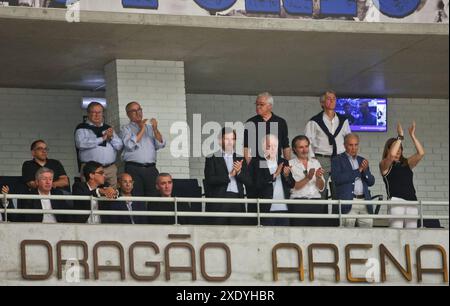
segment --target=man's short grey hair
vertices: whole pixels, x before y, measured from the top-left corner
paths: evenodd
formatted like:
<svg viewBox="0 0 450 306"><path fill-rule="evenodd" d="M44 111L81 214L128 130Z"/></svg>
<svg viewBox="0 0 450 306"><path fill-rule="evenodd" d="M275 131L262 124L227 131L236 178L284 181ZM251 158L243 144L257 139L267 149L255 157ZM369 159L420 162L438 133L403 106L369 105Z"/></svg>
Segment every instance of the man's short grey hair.
<svg viewBox="0 0 450 306"><path fill-rule="evenodd" d="M53 177L54 175L54 171L48 168L44 167L40 168L36 173L35 176L35 180L38 180L42 174L47 173L51 173Z"/></svg>
<svg viewBox="0 0 450 306"><path fill-rule="evenodd" d="M164 177L168 177L172 178L172 175L168 173L161 173L157 176L156 181L156 183L159 183L160 178Z"/></svg>
<svg viewBox="0 0 450 306"><path fill-rule="evenodd" d="M336 97L336 92L332 90L328 90L324 92L320 97L320 103L325 102L326 100L326 98L327 94L331 94L330 93L335 95Z"/></svg>
<svg viewBox="0 0 450 306"><path fill-rule="evenodd" d="M354 133L351 133L347 134L344 138L344 143L346 144L348 140L348 139L355 138L358 140L359 143L360 138L358 134Z"/></svg>
<svg viewBox="0 0 450 306"><path fill-rule="evenodd" d="M258 94L257 99L264 97L266 98L266 102L269 104L273 106L274 104L274 100L272 95L268 92L265 92Z"/></svg>

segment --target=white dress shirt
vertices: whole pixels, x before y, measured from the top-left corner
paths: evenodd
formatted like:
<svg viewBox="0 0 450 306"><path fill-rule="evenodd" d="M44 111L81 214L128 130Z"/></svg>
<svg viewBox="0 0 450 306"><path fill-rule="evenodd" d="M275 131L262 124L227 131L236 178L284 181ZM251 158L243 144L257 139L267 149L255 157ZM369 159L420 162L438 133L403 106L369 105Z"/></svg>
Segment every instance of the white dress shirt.
<svg viewBox="0 0 450 306"><path fill-rule="evenodd" d="M232 173L231 172L233 169L233 164L234 162L233 157L233 153L227 153L223 152L223 157L225 161L227 167L228 173ZM239 193L237 184L236 177L233 177L229 175L230 183L229 183L227 188L227 192Z"/></svg>
<svg viewBox="0 0 450 306"><path fill-rule="evenodd" d="M127 201L126 203L128 211L131 212L133 212L133 206L132 208L133 202L131 201ZM130 217L132 224L135 224L134 219L132 215L130 215Z"/></svg>
<svg viewBox="0 0 450 306"><path fill-rule="evenodd" d="M307 124L305 130L305 134L309 139L311 144L310 147L310 157L314 157L316 153L324 155L332 155L333 151L333 146L329 144L329 140L327 135L323 131L318 124L314 121L310 120ZM338 135L335 138L337 150L337 154L342 154L345 150L344 143L344 139L345 135L350 134L351 130L347 119L344 123L342 128ZM328 117L324 112L323 116L323 120L330 133L334 134L336 130L339 125L339 119L336 114L331 121Z"/></svg>
<svg viewBox="0 0 450 306"><path fill-rule="evenodd" d="M306 170L303 164L299 159L296 158L289 161L290 166L292 167L291 171L294 179L297 182L302 180L306 177L309 170L313 168L317 170L317 169L321 168L320 162L314 158L309 159L307 164L307 168ZM291 199L300 198L316 199L320 199L321 195L320 193L324 188L320 191L316 185L317 177L314 175L313 179L308 182L303 188L296 190L295 188L291 189ZM305 175L305 170L307 171Z"/></svg>
<svg viewBox="0 0 450 306"><path fill-rule="evenodd" d="M282 183L281 174L280 174L273 183L273 199L276 200L284 200L285 198L284 191ZM270 212L271 211L287 211L288 209L287 205L282 203L273 203L275 204L271 204ZM271 175L273 175L276 171L278 167L278 163L276 161L272 161L268 160L267 165L269 169Z"/></svg>
<svg viewBox="0 0 450 306"><path fill-rule="evenodd" d="M361 179L362 178L358 177L355 179L354 186L354 194L355 196L359 196L364 194L363 184ZM356 170L359 168L359 164L357 159L356 157L354 158L348 154L346 153L347 156L352 166L353 171L354 170Z"/></svg>
<svg viewBox="0 0 450 306"><path fill-rule="evenodd" d="M100 216L98 215L93 215L95 216L90 216L87 222L89 224L101 224ZM96 200L92 200L91 202L91 206L94 211L97 210L98 210L98 201ZM92 187L88 184L87 184L89 188L90 191L92 191L96 189L96 188L90 188ZM99 197L100 195L97 188L96 193Z"/></svg>
<svg viewBox="0 0 450 306"><path fill-rule="evenodd" d="M52 214L44 214L42 223L57 223L57 221L54 215ZM41 199L42 210L51 210L52 208L50 199ZM40 195L44 195L40 192L39 193ZM48 194L51 195L51 193Z"/></svg>

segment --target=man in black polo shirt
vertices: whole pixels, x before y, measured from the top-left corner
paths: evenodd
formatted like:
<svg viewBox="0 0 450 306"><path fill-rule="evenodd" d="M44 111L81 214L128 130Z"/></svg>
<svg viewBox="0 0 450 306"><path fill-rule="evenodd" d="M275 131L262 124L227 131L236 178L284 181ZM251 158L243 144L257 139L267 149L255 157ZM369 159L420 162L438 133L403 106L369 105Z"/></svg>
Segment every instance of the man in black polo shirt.
<svg viewBox="0 0 450 306"><path fill-rule="evenodd" d="M28 161L25 161L22 166L22 178L25 184L31 189L36 189L37 185L35 179L35 175L38 170L43 167L53 170L54 174L53 189L57 189L64 190L70 192L69 179L62 164L57 160L52 159L48 159L48 153L49 149L45 141L41 140L37 140L32 143L31 148L31 152L33 159Z"/></svg>
<svg viewBox="0 0 450 306"><path fill-rule="evenodd" d="M278 152L278 160L281 160L282 154L285 160L291 160L291 150L288 135L288 127L286 121L272 112L274 100L271 94L267 92L265 92L258 95L255 103L257 115L247 120L245 128L244 141L244 155L248 165L250 176L254 177L255 172L259 167L256 162L265 159L262 147L262 142L268 134L276 135L279 141ZM247 196L253 198L257 195L253 186L247 186Z"/></svg>

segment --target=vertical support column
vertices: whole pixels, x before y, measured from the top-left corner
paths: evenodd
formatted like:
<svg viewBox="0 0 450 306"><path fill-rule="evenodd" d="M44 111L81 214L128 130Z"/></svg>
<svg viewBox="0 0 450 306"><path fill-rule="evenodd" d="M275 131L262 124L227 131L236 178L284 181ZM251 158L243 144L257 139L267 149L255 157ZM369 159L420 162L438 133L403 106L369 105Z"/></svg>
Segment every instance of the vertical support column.
<svg viewBox="0 0 450 306"><path fill-rule="evenodd" d="M170 149L171 140L178 135L170 135L170 126L177 121L187 122L184 63L179 61L130 60L117 59L105 66L106 90L106 96L108 103L108 107L106 121L115 127L116 131L120 131L120 127L128 123L129 119L126 114L125 107L130 101L136 101L140 103L144 111L144 118L156 118L159 123L159 128L167 143L166 148L158 151L157 166L160 172L168 172L176 178L189 178L189 158L176 158L172 156Z"/></svg>

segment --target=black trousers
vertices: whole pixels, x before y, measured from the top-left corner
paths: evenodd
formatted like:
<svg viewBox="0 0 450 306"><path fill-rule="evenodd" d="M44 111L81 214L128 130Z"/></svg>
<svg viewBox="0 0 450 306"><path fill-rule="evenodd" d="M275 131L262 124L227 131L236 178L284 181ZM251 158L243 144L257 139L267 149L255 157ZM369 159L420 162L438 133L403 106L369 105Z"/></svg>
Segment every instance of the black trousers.
<svg viewBox="0 0 450 306"><path fill-rule="evenodd" d="M233 212L240 213L245 212L245 204L221 203L206 203L206 212ZM227 217L206 217L205 220L206 224L213 225L245 225L245 218ZM226 192L227 193L220 197L224 198L237 199L241 198L238 193Z"/></svg>
<svg viewBox="0 0 450 306"><path fill-rule="evenodd" d="M290 213L309 214L328 214L328 206L320 204L291 204L289 210ZM328 219L296 218L290 218L290 226L311 226L315 227L324 226L331 226ZM298 200L308 200L305 198L295 198ZM312 201L317 200L321 200L319 199L309 199Z"/></svg>
<svg viewBox="0 0 450 306"><path fill-rule="evenodd" d="M143 167L134 164L126 163L125 166L125 172L132 176L134 183L133 195L137 196L145 196L152 197L157 195L156 184L156 179L159 174L158 170L155 166Z"/></svg>

